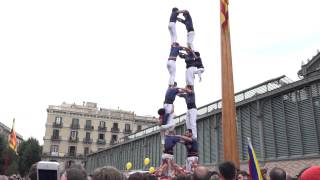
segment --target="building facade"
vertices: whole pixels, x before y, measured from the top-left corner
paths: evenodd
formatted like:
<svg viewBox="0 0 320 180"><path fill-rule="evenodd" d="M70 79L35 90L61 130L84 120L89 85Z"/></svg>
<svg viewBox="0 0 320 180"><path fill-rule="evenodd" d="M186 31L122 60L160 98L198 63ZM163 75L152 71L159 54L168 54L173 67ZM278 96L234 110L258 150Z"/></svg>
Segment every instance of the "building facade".
<svg viewBox="0 0 320 180"><path fill-rule="evenodd" d="M238 146L239 157L241 164L241 169L245 170L248 168L247 161L247 138L251 139L254 148L261 167L266 167L270 170L274 167L281 167L293 176L297 174L303 169L312 165L320 165L320 52L307 64L302 66L298 74L302 79L294 82L284 76L278 77L264 82L235 94ZM127 162L131 162L134 169L140 169L144 168L143 160L146 156L151 159L150 166L158 167L161 163L160 140L159 126L155 126L131 135L124 141L115 146L106 149L89 155L86 160L86 169L89 174L99 167L109 165L117 167L119 169L124 169ZM220 100L198 108L197 125L199 156L200 163L214 169L216 165L224 160L224 155L222 131L222 101ZM177 144L174 150L174 156L176 163L182 165L185 163L186 155L185 147L181 144ZM186 129L185 121L186 114L175 117L176 125L175 129L177 134L183 134Z"/></svg>
<svg viewBox="0 0 320 180"><path fill-rule="evenodd" d="M1 135L6 138L9 138L10 132L11 132L11 128L8 127L4 124L0 122L0 135ZM17 144L17 148L22 141L23 141L23 137L19 134L16 132Z"/></svg>
<svg viewBox="0 0 320 180"><path fill-rule="evenodd" d="M90 153L102 150L115 144L124 137L130 134L144 129L156 123L157 121L155 117L145 116L138 116L134 114L134 112L129 111L106 109L97 107L97 103L86 102L81 105L64 103L59 106L49 105L47 112L47 118L44 140L42 160L52 160L57 161L67 166L75 162L79 163L83 162L85 156Z"/></svg>

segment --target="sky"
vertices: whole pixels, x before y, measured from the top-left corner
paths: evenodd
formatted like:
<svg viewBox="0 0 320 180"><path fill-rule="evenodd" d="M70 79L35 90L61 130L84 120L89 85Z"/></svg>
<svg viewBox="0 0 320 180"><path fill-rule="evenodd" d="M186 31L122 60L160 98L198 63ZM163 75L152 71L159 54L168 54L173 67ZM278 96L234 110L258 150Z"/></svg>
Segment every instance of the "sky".
<svg viewBox="0 0 320 180"><path fill-rule="evenodd" d="M198 108L221 98L220 18L219 0L127 0L107 1L103 0L87 1L82 0L28 1L16 0L18 1L0 1L0 121L11 128L13 118L16 118L15 130L25 138L36 137L42 145L47 115L46 109L51 105L60 105L64 102L68 103L97 102L99 107L133 111L139 115L157 115L157 109L162 106L169 76L166 66L170 48L170 37L168 29L169 16L173 7L188 10L192 17L195 30L194 47L200 52L205 69L201 82L196 78L195 89ZM295 81L298 80L297 72L301 67L302 62L312 58L320 47L320 0L229 0L229 8L232 54L234 83L235 93L270 79L284 75ZM179 87L185 86L185 64L183 60L177 59L177 80ZM182 45L186 45L186 30L183 24L177 23L178 42ZM187 111L184 99L177 99L175 103L176 116Z"/></svg>

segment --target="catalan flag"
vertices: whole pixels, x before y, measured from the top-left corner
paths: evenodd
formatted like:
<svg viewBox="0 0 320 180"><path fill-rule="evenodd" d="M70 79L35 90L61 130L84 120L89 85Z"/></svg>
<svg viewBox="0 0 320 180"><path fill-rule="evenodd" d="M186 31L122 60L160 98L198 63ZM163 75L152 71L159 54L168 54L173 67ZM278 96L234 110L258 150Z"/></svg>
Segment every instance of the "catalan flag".
<svg viewBox="0 0 320 180"><path fill-rule="evenodd" d="M13 151L17 152L17 140L14 126L15 124L15 119L13 119L13 123L11 131L9 137L9 146Z"/></svg>
<svg viewBox="0 0 320 180"><path fill-rule="evenodd" d="M225 28L228 26L228 21L229 17L228 8L229 3L228 1L230 0L220 0L220 10L221 16L220 14L221 21L220 19L221 23L221 25L224 29Z"/></svg>
<svg viewBox="0 0 320 180"><path fill-rule="evenodd" d="M250 175L250 180L263 180L261 172L258 161L256 157L256 155L251 142L250 138L248 138L248 163Z"/></svg>

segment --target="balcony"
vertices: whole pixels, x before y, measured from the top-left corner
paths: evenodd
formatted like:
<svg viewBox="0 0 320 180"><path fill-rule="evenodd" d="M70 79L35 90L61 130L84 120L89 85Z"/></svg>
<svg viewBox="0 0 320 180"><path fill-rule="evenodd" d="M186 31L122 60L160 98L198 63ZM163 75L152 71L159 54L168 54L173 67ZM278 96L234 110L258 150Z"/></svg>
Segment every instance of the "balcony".
<svg viewBox="0 0 320 180"><path fill-rule="evenodd" d="M131 134L132 132L132 130L130 129L125 129L124 132L126 134Z"/></svg>
<svg viewBox="0 0 320 180"><path fill-rule="evenodd" d="M76 152L68 152L68 155L66 156L75 157L76 157Z"/></svg>
<svg viewBox="0 0 320 180"><path fill-rule="evenodd" d="M98 126L98 131L106 132L107 128L106 126Z"/></svg>
<svg viewBox="0 0 320 180"><path fill-rule="evenodd" d="M92 144L93 140L89 138L84 138L83 141L84 144Z"/></svg>
<svg viewBox="0 0 320 180"><path fill-rule="evenodd" d="M55 122L52 124L53 129L54 128L62 128L63 125L61 121L59 124Z"/></svg>
<svg viewBox="0 0 320 180"><path fill-rule="evenodd" d="M106 143L105 139L98 139L97 142L98 145L105 145Z"/></svg>
<svg viewBox="0 0 320 180"><path fill-rule="evenodd" d="M89 125L85 125L84 129L90 131L94 130L94 126Z"/></svg>
<svg viewBox="0 0 320 180"><path fill-rule="evenodd" d="M50 152L50 155L56 157L60 156L59 155L59 153L57 152Z"/></svg>
<svg viewBox="0 0 320 180"><path fill-rule="evenodd" d="M78 137L69 137L69 142L74 143L78 143L79 139Z"/></svg>
<svg viewBox="0 0 320 180"><path fill-rule="evenodd" d="M73 129L79 129L80 127L80 125L78 124L71 124L70 128Z"/></svg>
<svg viewBox="0 0 320 180"><path fill-rule="evenodd" d="M119 133L119 128L117 127L112 127L111 130L111 132L115 133Z"/></svg>
<svg viewBox="0 0 320 180"><path fill-rule="evenodd" d="M61 136L53 136L55 135L51 136L51 141L61 141Z"/></svg>
<svg viewBox="0 0 320 180"><path fill-rule="evenodd" d="M113 145L117 143L117 141L113 139L111 140L110 141L110 145Z"/></svg>

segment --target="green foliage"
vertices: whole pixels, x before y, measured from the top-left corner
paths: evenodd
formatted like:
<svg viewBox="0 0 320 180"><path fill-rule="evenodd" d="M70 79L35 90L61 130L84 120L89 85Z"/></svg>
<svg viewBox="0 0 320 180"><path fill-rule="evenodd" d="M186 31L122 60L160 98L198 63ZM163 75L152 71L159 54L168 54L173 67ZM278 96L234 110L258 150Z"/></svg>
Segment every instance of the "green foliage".
<svg viewBox="0 0 320 180"><path fill-rule="evenodd" d="M7 146L8 143L6 141L4 136L2 135L0 135L0 174L4 174L3 171L4 170L5 158L6 156L5 155L7 148L8 144Z"/></svg>
<svg viewBox="0 0 320 180"><path fill-rule="evenodd" d="M38 141L34 138L29 138L28 140L23 142L19 145L18 152L19 156L18 165L18 169L20 173L20 175L25 176L28 172L32 164L33 164L41 160L41 148Z"/></svg>

